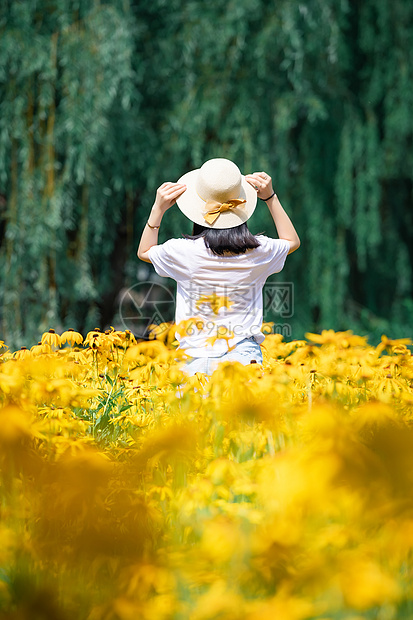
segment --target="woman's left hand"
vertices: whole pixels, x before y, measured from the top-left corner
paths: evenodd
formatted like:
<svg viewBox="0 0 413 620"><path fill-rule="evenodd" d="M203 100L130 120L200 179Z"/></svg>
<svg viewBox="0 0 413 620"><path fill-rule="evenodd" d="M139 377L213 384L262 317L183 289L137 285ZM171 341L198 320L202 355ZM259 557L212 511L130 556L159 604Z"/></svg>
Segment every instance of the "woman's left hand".
<svg viewBox="0 0 413 620"><path fill-rule="evenodd" d="M262 199L267 198L273 194L274 190L273 191L272 181L271 177L265 172L256 172L252 174L245 175L245 179L256 189L258 197Z"/></svg>
<svg viewBox="0 0 413 620"><path fill-rule="evenodd" d="M155 202L153 208L163 213L173 206L178 198L186 191L187 187L183 184L168 182L161 185L157 190Z"/></svg>

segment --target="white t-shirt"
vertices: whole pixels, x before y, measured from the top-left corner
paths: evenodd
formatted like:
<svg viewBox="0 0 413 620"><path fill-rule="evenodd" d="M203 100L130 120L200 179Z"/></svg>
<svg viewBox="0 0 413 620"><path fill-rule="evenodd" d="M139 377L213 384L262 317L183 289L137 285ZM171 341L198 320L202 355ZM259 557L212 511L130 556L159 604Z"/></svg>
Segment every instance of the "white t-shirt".
<svg viewBox="0 0 413 620"><path fill-rule="evenodd" d="M186 336L175 332L180 348L191 357L216 357L221 355L238 342L253 335L259 344L265 339L261 330L263 318L262 290L266 280L270 275L281 271L290 248L289 241L259 235L257 238L261 244L258 248L248 250L243 254L219 256L215 255L206 247L203 237L195 240L182 238L169 240L162 244L153 246L148 250L148 256L158 275L176 280L177 290L175 324L197 318L189 323ZM214 337L219 336L213 343Z"/></svg>

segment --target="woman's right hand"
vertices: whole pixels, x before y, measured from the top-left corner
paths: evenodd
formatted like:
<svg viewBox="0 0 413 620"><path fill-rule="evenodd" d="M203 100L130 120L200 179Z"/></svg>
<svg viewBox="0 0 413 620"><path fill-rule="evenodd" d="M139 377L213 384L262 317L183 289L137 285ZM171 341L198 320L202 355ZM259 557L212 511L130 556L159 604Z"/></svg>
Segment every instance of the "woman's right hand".
<svg viewBox="0 0 413 620"><path fill-rule="evenodd" d="M245 175L245 179L252 185L257 192L257 196L262 199L269 198L274 192L272 184L272 179L267 173L263 172L256 172L252 174Z"/></svg>

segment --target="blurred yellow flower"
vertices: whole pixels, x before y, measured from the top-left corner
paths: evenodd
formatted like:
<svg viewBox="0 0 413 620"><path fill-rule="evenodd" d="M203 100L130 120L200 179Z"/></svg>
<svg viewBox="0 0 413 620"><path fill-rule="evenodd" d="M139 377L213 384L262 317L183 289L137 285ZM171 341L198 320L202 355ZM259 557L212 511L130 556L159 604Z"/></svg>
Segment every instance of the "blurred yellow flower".
<svg viewBox="0 0 413 620"><path fill-rule="evenodd" d="M15 445L23 440L32 436L30 418L27 413L15 405L10 404L0 409L0 445L3 447L14 447Z"/></svg>
<svg viewBox="0 0 413 620"><path fill-rule="evenodd" d="M235 591L230 589L224 580L216 580L210 587L206 593L199 596L198 603L196 607L191 614L191 620L215 620L218 618L222 618L226 620L244 620L245 616L245 604L243 598Z"/></svg>
<svg viewBox="0 0 413 620"><path fill-rule="evenodd" d="M245 620L273 620L277 619L288 620L306 620L314 615L317 611L317 606L307 599L298 597L285 591L281 590L277 595L264 601L251 602L248 606L248 610L245 616ZM323 614L322 618L327 618Z"/></svg>
<svg viewBox="0 0 413 620"><path fill-rule="evenodd" d="M395 579L384 571L378 563L355 553L351 553L349 557L344 559L338 578L345 601L348 606L359 610L364 610L378 605L391 603L397 600L401 595L401 590Z"/></svg>
<svg viewBox="0 0 413 620"><path fill-rule="evenodd" d="M413 359L406 339L391 340L384 336L378 348L348 331L307 334L311 341L285 341L281 334L268 333L263 344L263 365L222 362L210 377L200 372L188 378L181 370L184 354L176 348L175 333L203 329L203 322L195 317L179 326L169 323L153 327L151 339L137 343L131 332L92 330L85 339L86 348L59 347L61 343L76 344L73 332L43 334L42 343L28 351L6 352L0 359L0 599L3 617L47 615L46 602L55 601L54 616L83 617L93 620L170 620L174 618L256 620L359 619L363 617L399 618L412 603L410 577L413 572L413 530L411 490L413 482Z"/></svg>

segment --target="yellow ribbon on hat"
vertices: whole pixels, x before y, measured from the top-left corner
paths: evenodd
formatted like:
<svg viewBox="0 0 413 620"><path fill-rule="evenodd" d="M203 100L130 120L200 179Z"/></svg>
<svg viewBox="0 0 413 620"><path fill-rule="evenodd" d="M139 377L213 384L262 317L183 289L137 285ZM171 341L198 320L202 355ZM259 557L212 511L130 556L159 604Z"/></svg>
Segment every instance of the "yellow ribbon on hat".
<svg viewBox="0 0 413 620"><path fill-rule="evenodd" d="M212 200L206 200L206 207L207 211L204 215L204 219L210 224L212 225L222 212L235 208L247 202L246 200L238 199L232 199L222 203Z"/></svg>

